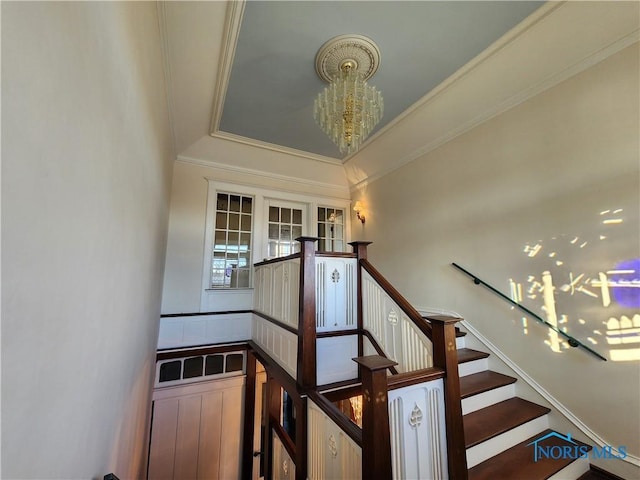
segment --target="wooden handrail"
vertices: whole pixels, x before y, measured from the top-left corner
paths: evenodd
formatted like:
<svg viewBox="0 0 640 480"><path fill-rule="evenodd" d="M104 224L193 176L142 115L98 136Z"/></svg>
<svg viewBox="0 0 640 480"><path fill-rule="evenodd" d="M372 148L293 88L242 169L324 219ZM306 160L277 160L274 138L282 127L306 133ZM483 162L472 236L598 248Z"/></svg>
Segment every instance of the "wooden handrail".
<svg viewBox="0 0 640 480"><path fill-rule="evenodd" d="M267 259L260 262L254 263L254 267L285 261L297 258L300 258L301 254L300 252L299 252L288 255L271 259Z"/></svg>
<svg viewBox="0 0 640 480"><path fill-rule="evenodd" d="M409 318L420 330L424 334L430 339L432 338L432 327L422 316L388 281L367 259L361 259L359 262L361 266L378 284L391 298Z"/></svg>
<svg viewBox="0 0 640 480"><path fill-rule="evenodd" d="M363 438L362 435L362 429L360 428L343 414L334 404L321 394L316 391L309 391L308 396L337 426L349 436L358 446L362 447Z"/></svg>
<svg viewBox="0 0 640 480"><path fill-rule="evenodd" d="M341 258L357 258L357 255L353 253L337 252L325 252L317 251L316 253L316 257L320 257Z"/></svg>
<svg viewBox="0 0 640 480"><path fill-rule="evenodd" d="M270 316L258 311L252 311L252 313L277 326L297 336L299 331L294 327L286 324Z"/></svg>
<svg viewBox="0 0 640 480"><path fill-rule="evenodd" d="M388 390L392 390L402 388L408 386L432 381L446 377L444 369L436 367L431 367L429 368L410 372L406 372L388 376L387 379Z"/></svg>

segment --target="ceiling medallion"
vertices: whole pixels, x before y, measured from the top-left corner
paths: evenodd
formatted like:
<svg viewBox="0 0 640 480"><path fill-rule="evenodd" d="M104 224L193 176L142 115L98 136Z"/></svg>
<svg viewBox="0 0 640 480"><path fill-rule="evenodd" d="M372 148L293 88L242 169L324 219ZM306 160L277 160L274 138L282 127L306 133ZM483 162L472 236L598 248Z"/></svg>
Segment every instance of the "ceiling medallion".
<svg viewBox="0 0 640 480"><path fill-rule="evenodd" d="M319 77L327 83L331 83L335 76L340 72L342 64L346 61L351 61L355 63L357 69L363 76L366 81L375 74L380 64L380 52L378 46L370 38L360 35L341 35L331 39L321 46L316 56L316 71Z"/></svg>
<svg viewBox="0 0 640 480"><path fill-rule="evenodd" d="M362 35L341 35L330 40L321 47L316 56L316 71L319 77L330 84L318 96L314 103L314 118L324 131L340 149L341 153L351 154L357 150L383 116L383 99L381 93L366 83L375 73L380 65L380 52L374 41Z"/></svg>

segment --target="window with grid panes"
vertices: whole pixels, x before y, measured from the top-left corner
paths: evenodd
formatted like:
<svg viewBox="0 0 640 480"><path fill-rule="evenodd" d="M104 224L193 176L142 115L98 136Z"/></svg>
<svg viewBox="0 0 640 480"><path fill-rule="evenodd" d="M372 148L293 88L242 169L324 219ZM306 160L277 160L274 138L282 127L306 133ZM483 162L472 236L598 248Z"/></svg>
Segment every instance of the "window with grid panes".
<svg viewBox="0 0 640 480"><path fill-rule="evenodd" d="M253 208L253 197L230 193L218 193L216 200L216 213L211 273L211 288L246 288L250 286Z"/></svg>
<svg viewBox="0 0 640 480"><path fill-rule="evenodd" d="M286 256L300 251L300 243L294 240L302 235L303 217L302 209L284 207L269 205L268 234L268 256L271 258Z"/></svg>
<svg viewBox="0 0 640 480"><path fill-rule="evenodd" d="M344 221L345 217L343 209L324 207L318 207L318 231L317 235L319 239L318 244L318 250L326 252L340 252L344 251Z"/></svg>

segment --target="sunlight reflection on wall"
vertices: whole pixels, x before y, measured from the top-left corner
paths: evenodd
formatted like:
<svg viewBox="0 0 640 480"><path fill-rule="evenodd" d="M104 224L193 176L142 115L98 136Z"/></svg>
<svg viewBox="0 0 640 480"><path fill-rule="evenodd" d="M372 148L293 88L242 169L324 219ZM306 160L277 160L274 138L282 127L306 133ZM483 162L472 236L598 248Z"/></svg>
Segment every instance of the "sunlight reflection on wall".
<svg viewBox="0 0 640 480"><path fill-rule="evenodd" d="M640 361L640 259L638 255L637 226L632 222L626 222L624 208L602 210L594 214L595 229L587 235L560 234L549 239L533 241L526 244L522 250L528 265L523 271L535 272L524 278L509 279L511 299L524 305L532 304L539 308L550 324L587 344L598 346L601 354L606 354L605 349L609 348L609 358L614 361ZM559 352L570 347L559 334L549 327L549 336L545 342L553 352ZM528 318L522 317L523 333L528 334Z"/></svg>

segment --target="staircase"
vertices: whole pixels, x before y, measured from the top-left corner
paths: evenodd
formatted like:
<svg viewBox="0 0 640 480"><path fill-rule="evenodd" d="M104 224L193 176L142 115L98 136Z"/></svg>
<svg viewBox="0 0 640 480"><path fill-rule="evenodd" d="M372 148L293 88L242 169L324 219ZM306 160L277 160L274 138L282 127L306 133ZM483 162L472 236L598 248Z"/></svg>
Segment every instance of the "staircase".
<svg viewBox="0 0 640 480"><path fill-rule="evenodd" d="M464 331L458 336L458 357L464 429L469 480L510 480L577 479L589 470L589 458L567 459L540 458L535 462L533 441L550 435L538 444L547 447L576 447L591 448L582 442L571 443L558 435L565 436L550 429L548 416L550 409L516 396L515 388L516 378L489 370L488 361L489 354L464 347Z"/></svg>

